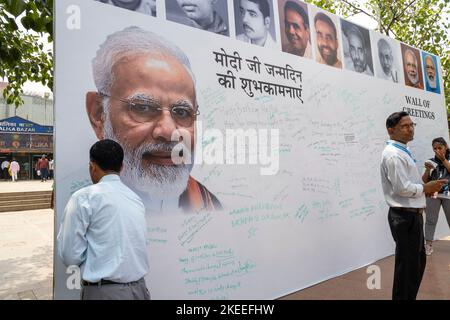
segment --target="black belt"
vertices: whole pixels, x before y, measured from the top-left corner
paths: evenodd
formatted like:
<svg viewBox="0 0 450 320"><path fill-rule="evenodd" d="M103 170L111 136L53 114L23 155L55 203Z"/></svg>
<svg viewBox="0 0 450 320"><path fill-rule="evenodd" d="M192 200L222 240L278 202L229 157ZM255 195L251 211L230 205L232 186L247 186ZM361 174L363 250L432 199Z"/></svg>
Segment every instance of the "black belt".
<svg viewBox="0 0 450 320"><path fill-rule="evenodd" d="M402 212L409 213L422 214L424 210L423 208L413 208L395 207L390 207L394 210Z"/></svg>
<svg viewBox="0 0 450 320"><path fill-rule="evenodd" d="M138 283L141 280L125 283L121 283L103 279L98 282L90 282L83 280L82 283L83 286L94 286L111 285L129 285Z"/></svg>

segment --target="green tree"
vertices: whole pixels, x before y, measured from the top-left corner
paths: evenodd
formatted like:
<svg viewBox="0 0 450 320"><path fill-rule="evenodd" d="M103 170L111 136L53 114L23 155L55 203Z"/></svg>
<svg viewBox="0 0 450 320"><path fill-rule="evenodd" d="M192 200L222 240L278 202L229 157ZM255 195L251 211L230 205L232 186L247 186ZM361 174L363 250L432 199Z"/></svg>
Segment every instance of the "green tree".
<svg viewBox="0 0 450 320"><path fill-rule="evenodd" d="M441 57L441 61L446 100L447 112L450 112L450 0L368 0L364 1L354 0L342 0L338 1L330 0L309 0L308 2L328 11L342 16L345 18L358 14L364 14L378 22L377 31L410 45Z"/></svg>
<svg viewBox="0 0 450 320"><path fill-rule="evenodd" d="M22 87L26 81L31 81L38 82L52 89L53 85L53 56L51 52L46 52L42 43L40 43L40 36L46 35L49 42L52 42L53 36L53 0L0 0L0 77L7 79L9 83L2 95L6 100L8 104L14 104L17 106L24 103L19 95L23 93ZM32 35L29 31L33 31L37 35ZM19 27L20 23L23 28Z"/></svg>

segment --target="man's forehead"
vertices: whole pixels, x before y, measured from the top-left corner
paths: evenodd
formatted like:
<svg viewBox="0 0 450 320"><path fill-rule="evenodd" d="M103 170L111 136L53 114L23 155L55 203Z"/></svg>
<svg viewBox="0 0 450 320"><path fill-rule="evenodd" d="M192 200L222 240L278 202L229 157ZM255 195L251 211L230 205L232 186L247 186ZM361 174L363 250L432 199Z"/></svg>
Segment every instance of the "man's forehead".
<svg viewBox="0 0 450 320"><path fill-rule="evenodd" d="M416 61L416 59L415 55L411 52L409 52L409 51L405 53L405 60L407 60L409 62L408 60Z"/></svg>
<svg viewBox="0 0 450 320"><path fill-rule="evenodd" d="M390 46L383 45L382 47L381 45L380 52L382 52L384 54L391 54L392 52L391 48L390 47Z"/></svg>
<svg viewBox="0 0 450 320"><path fill-rule="evenodd" d="M241 0L240 5L242 7L243 7L249 11L260 13L261 13L259 6L257 3L247 0Z"/></svg>
<svg viewBox="0 0 450 320"><path fill-rule="evenodd" d="M112 73L117 75L118 73L122 73L129 74L133 72L144 72L146 71L174 73L184 73L187 75L193 80L186 67L179 61L175 58L167 55L158 54L142 53L135 53L137 54L132 54L121 57L114 62L112 69Z"/></svg>
<svg viewBox="0 0 450 320"><path fill-rule="evenodd" d="M327 22L326 22L322 20L317 20L316 24L316 30L319 27L323 29L327 29L329 32L330 33L334 35L333 27Z"/></svg>
<svg viewBox="0 0 450 320"><path fill-rule="evenodd" d="M361 37L357 34L354 33L350 33L349 37L349 41L352 42L358 42L362 45L363 42Z"/></svg>
<svg viewBox="0 0 450 320"><path fill-rule="evenodd" d="M412 122L411 118L409 117L411 116L405 116L401 118L398 124L408 123Z"/></svg>
<svg viewBox="0 0 450 320"><path fill-rule="evenodd" d="M194 80L191 74L183 64L173 57L159 54L135 54L124 57L117 60L112 69L114 84L119 85L130 84L136 76L143 77L152 76L152 73L157 73L157 76L161 76L165 74L169 77L171 77L181 85L182 83L192 85L195 95L195 89Z"/></svg>
<svg viewBox="0 0 450 320"><path fill-rule="evenodd" d="M301 21L303 24L303 21L304 23L303 18L300 13L293 9L289 8L288 8L286 12L286 17L289 14L294 15L296 19L302 20Z"/></svg>
<svg viewBox="0 0 450 320"><path fill-rule="evenodd" d="M169 55L165 55L156 53L145 53L135 52L137 53L132 53L124 55L120 57L115 61L114 66L125 64L143 64L147 66L158 66L162 67L171 64L177 65L177 64L181 65L181 63L175 58Z"/></svg>

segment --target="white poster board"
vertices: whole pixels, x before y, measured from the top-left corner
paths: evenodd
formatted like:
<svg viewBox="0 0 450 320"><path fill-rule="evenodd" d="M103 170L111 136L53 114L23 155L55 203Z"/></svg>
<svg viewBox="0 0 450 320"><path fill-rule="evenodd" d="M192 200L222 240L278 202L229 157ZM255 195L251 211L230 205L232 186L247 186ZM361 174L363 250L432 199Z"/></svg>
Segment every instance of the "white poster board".
<svg viewBox="0 0 450 320"><path fill-rule="evenodd" d="M216 159L214 163L205 161L195 164L190 175L219 200L224 209L187 214L166 208L162 213L150 206L147 213L150 272L146 280L153 299L273 299L369 264L393 253L394 245L387 221L387 207L382 193L379 170L380 159L387 137L385 120L391 113L402 110L410 111L417 126L414 141L409 145L419 165L432 156L431 139L441 136L449 140L444 95L405 85L400 43L389 38L398 75L397 83L382 78L377 42L382 36L371 31L364 32L366 47L370 44L371 75L354 71L347 36L340 18L326 13L336 25L337 51L342 66L322 64L314 19L320 10L314 6L302 4L307 8L311 34L311 58L304 58L282 51L281 35L284 29L282 1L270 2L270 34L274 42L267 48L238 40L236 30L253 30L244 27L233 1L228 0L226 10L220 9L221 14L227 14L228 35L218 34L166 19L166 8L173 8L175 2L156 0L156 17L95 1L79 0L57 0L56 5L55 46L55 137L57 166L55 236L57 235L66 203L75 191L90 183L88 170L89 148L98 139L91 125L86 109L86 93L98 90L93 79L92 60L108 36L132 26L155 33L179 47L189 58L196 81L196 90L200 113L196 122L195 158ZM228 162L227 133L240 128L258 140L258 149L246 151L248 158L241 164ZM66 288L68 274L55 249L55 299L79 299L79 291ZM442 217L436 232L437 238L450 233ZM226 55L241 59L226 65L223 60ZM436 58L438 77L442 79L440 63ZM420 78L425 79L420 56ZM257 156L253 164L247 159ZM438 88L443 92L442 80Z"/></svg>

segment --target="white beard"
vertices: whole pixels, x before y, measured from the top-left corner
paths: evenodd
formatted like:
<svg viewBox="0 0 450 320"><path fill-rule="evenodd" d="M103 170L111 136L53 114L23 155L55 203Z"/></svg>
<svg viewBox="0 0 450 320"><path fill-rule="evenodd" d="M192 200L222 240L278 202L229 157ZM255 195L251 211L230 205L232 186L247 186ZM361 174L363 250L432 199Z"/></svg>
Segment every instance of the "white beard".
<svg viewBox="0 0 450 320"><path fill-rule="evenodd" d="M435 89L437 87L437 83L436 79L432 80L428 77L428 76L427 74L427 78L429 86L433 89Z"/></svg>
<svg viewBox="0 0 450 320"><path fill-rule="evenodd" d="M414 85L416 85L419 81L419 76L417 73L416 76L414 78L412 77L407 73L407 76L410 82Z"/></svg>
<svg viewBox="0 0 450 320"><path fill-rule="evenodd" d="M158 143L147 143L140 145L137 149L133 149L121 142L115 134L112 127L108 112L106 112L104 126L104 138L113 140L119 143L122 147L124 151L124 156L123 169L121 173L121 177L124 183L142 197L144 202L159 200L177 199L186 189L192 165L162 166L164 165L149 164L147 168L142 167L143 154L147 152L158 151L171 151L173 147L177 144L176 142Z"/></svg>

